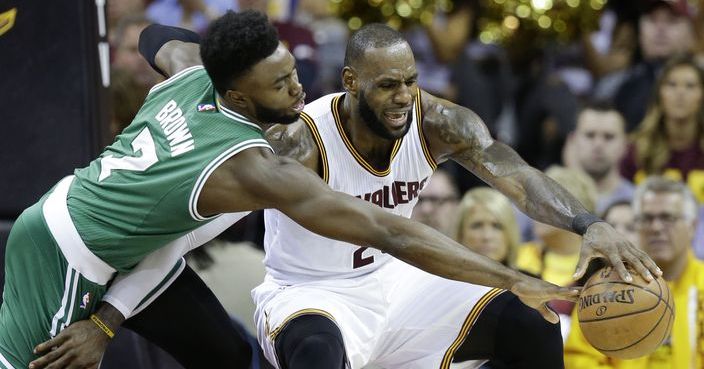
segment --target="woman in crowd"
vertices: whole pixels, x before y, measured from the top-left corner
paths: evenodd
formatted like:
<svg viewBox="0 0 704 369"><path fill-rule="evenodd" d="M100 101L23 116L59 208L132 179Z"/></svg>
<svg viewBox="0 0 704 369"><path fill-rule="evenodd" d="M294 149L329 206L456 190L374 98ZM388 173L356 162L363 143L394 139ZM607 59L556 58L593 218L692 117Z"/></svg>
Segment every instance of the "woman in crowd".
<svg viewBox="0 0 704 369"><path fill-rule="evenodd" d="M660 174L673 179L685 181L701 203L704 199L704 73L697 65L692 56L681 55L672 58L665 66L655 88L653 100L644 119L633 135L633 142L622 162L621 169L623 176L637 183L641 181L648 175Z"/></svg>
<svg viewBox="0 0 704 369"><path fill-rule="evenodd" d="M467 192L462 199L458 207L456 220L453 235L455 240L476 252L484 255L502 263L507 266L512 267L516 266L517 251L520 241L518 228L513 207L510 202L503 194L489 187L478 187Z"/></svg>

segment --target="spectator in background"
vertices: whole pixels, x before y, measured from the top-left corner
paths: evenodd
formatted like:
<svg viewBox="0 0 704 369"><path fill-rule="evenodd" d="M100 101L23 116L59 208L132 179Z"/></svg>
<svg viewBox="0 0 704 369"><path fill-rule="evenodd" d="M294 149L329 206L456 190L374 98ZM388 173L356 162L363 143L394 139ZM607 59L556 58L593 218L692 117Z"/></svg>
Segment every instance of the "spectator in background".
<svg viewBox="0 0 704 369"><path fill-rule="evenodd" d="M619 199L631 199L634 189L633 184L621 176L618 164L625 154L627 146L624 119L616 109L606 103L594 103L584 107L578 115L576 129L570 136L566 145L564 161L567 167L581 170L590 176L596 185L598 195L596 207L596 214L602 214L611 202Z"/></svg>
<svg viewBox="0 0 704 369"><path fill-rule="evenodd" d="M704 199L704 73L695 63L691 56L681 55L670 60L664 68L653 92L654 98L648 109L648 113L633 135L633 144L629 149L621 165L621 172L625 178L631 179L637 184L648 175L661 174L677 180L685 180L701 203Z"/></svg>
<svg viewBox="0 0 704 369"><path fill-rule="evenodd" d="M638 21L639 44L642 61L631 68L628 76L615 95L615 103L618 110L622 112L627 122L627 131L631 132L643 119L648 101L657 76L666 60L675 54L692 50L695 36L692 24L692 13L686 0L642 0L642 11Z"/></svg>
<svg viewBox="0 0 704 369"><path fill-rule="evenodd" d="M123 18L129 15L140 14L144 14L145 8L145 0L120 0L118 1L107 1L106 4L107 17L108 37L112 38L115 33L115 29L122 19Z"/></svg>
<svg viewBox="0 0 704 369"><path fill-rule="evenodd" d="M572 276L578 261L581 244L581 237L571 232L535 221L535 233L538 239L534 242L524 244L519 250L517 265L520 269L539 276L545 280L558 285L566 286L573 282ZM595 207L596 199L596 188L592 179L581 171L558 166L552 166L546 171L546 175L557 182L576 198L588 211L593 212Z"/></svg>
<svg viewBox="0 0 704 369"><path fill-rule="evenodd" d="M459 191L453 177L444 169L438 168L428 180L425 185L423 192L419 196L419 200L412 213L411 219L421 222L447 235L450 235L453 222L459 197Z"/></svg>
<svg viewBox="0 0 704 369"><path fill-rule="evenodd" d="M133 14L123 17L120 21L111 40L113 53L112 67L129 73L137 84L142 88L149 88L163 79L158 73L154 71L139 53L138 46L140 33L152 22L141 14Z"/></svg>
<svg viewBox="0 0 704 369"><path fill-rule="evenodd" d="M635 61L638 42L636 29L638 21L638 2L630 0L608 0L607 9L601 14L599 31L592 33L583 33L582 38L582 48L586 65L591 72L595 80L591 96L595 99L602 100L611 100L627 76L627 71Z"/></svg>
<svg viewBox="0 0 704 369"><path fill-rule="evenodd" d="M326 0L301 0L294 19L297 24L306 24L313 34L313 38L317 47L317 77L310 86L312 91L309 95L310 102L317 97L342 90L341 81L339 74L342 69L345 50L349 34L349 30L345 22L334 15L330 1Z"/></svg>
<svg viewBox="0 0 704 369"><path fill-rule="evenodd" d="M635 221L635 216L630 199L622 199L611 203L601 214L604 220L611 225L620 233L625 236L632 244L637 245L639 244Z"/></svg>
<svg viewBox="0 0 704 369"><path fill-rule="evenodd" d="M273 2L269 0L239 0L239 6L242 10L246 9L259 11L268 14L270 19L278 31L279 38L284 45L288 48L295 58L296 68L299 82L302 84L307 97L306 100L311 101L321 95L315 87L318 76L317 45L313 34L307 23L299 23L291 16L288 8L284 9L281 2ZM339 68L336 72L339 81ZM345 52L337 56L342 58ZM295 2L293 5L298 6Z"/></svg>
<svg viewBox="0 0 704 369"><path fill-rule="evenodd" d="M146 10L146 15L156 23L160 24L185 28L198 33L204 32L210 22L223 14L228 10L237 10L237 0L153 0Z"/></svg>
<svg viewBox="0 0 704 369"><path fill-rule="evenodd" d="M412 28L405 35L415 55L416 65L419 73L418 82L421 88L431 93L454 101L457 94L450 77L450 65L457 60L469 41L474 27L480 1L474 0L460 0L453 2L453 8L447 13L438 12L434 17L431 24L423 27Z"/></svg>
<svg viewBox="0 0 704 369"><path fill-rule="evenodd" d="M515 268L518 248L520 244L519 232L512 204L505 196L495 189L488 187L479 187L466 192L457 208L457 215L454 220L454 225L452 235L455 240L476 252L491 258L509 267Z"/></svg>
<svg viewBox="0 0 704 369"><path fill-rule="evenodd" d="M562 150L567 136L574 128L578 105L577 99L558 75L549 70L545 60L547 56L540 50L527 50L522 51L507 49L512 59L513 71L516 77L514 94L516 138L515 147L517 152L530 164L540 169L544 169L561 161Z"/></svg>
<svg viewBox="0 0 704 369"><path fill-rule="evenodd" d="M575 316L573 315L571 331L565 346L565 369L609 369L700 368L704 367L704 263L695 259L691 251L697 214L697 201L687 187L681 183L662 177L651 177L637 187L634 202L634 210L636 215L640 245L663 271L663 277L667 282L674 299L674 321L671 334L653 354L641 358L630 360L622 360L610 358L596 351L586 340L582 334Z"/></svg>

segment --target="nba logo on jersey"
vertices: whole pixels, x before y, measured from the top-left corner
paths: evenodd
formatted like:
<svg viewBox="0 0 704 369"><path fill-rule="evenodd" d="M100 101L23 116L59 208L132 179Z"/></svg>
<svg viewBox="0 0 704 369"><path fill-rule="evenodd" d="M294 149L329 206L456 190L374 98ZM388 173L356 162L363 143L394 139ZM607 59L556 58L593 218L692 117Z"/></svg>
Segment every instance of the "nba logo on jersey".
<svg viewBox="0 0 704 369"><path fill-rule="evenodd" d="M215 105L207 103L203 104L201 104L197 105L197 110L198 112L202 112L215 111L216 108Z"/></svg>
<svg viewBox="0 0 704 369"><path fill-rule="evenodd" d="M79 307L82 309L86 309L90 301L90 292L88 292L84 294L82 298L82 301Z"/></svg>

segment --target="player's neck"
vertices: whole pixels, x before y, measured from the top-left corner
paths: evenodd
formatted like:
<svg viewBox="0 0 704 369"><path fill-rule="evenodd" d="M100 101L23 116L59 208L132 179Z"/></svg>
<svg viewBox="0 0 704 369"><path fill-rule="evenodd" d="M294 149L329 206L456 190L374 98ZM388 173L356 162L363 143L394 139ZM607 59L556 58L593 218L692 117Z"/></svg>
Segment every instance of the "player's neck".
<svg viewBox="0 0 704 369"><path fill-rule="evenodd" d="M239 108L231 104L224 99L218 96L218 99L220 106L225 108L243 117L248 121L257 125L261 127L263 131L264 131L273 125L258 121L253 114L248 111L244 109Z"/></svg>
<svg viewBox="0 0 704 369"><path fill-rule="evenodd" d="M599 179L592 177L595 181L600 196L605 196L610 194L618 188L621 183L623 179L620 174L616 165L614 165L607 175Z"/></svg>
<svg viewBox="0 0 704 369"><path fill-rule="evenodd" d="M355 109L357 102L348 94L346 94L340 108L340 116L342 128L356 150L371 164L375 166L384 167L388 166L389 157L395 141L381 137L371 130L360 115L359 109Z"/></svg>

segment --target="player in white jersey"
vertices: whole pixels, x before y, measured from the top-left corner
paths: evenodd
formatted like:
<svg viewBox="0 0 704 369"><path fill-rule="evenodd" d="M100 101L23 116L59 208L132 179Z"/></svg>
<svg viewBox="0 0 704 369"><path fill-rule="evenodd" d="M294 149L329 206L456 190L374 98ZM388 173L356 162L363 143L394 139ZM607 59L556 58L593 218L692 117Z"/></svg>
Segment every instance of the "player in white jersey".
<svg viewBox="0 0 704 369"><path fill-rule="evenodd" d="M379 251L329 239L309 232L278 211L267 209L265 238L267 278L254 292L259 341L270 361L281 369L350 368L357 369L371 363L389 369L448 368L453 359L490 360L486 368L563 368L560 326L547 323L510 292L435 277ZM528 165L508 147L491 139L483 122L473 112L419 90L416 85L417 74L412 51L400 34L384 25L375 24L362 27L348 42L342 79L346 93L325 96L307 106L298 124L271 128L267 134L278 154L291 155L318 173L334 189L363 199L407 218L437 164L451 158L511 198L523 210L536 219L584 235L584 241L576 277L581 275L591 258L604 257L611 261L625 279L630 279L622 263L623 259L648 278L657 269L647 256L590 213L561 187Z"/></svg>
<svg viewBox="0 0 704 369"><path fill-rule="evenodd" d="M137 222L139 229L130 228L125 237L111 236L111 240L90 242L91 249L86 249L82 238L101 232L91 232L96 225L113 225L115 218L100 222L85 216L81 218L88 231L67 235L76 213L69 217L65 203L69 181L62 181L46 200L50 209L57 209L65 222L58 227L60 239L86 253L67 255L90 257L90 262L101 259L90 251L103 252L120 273L130 273L111 282L110 291L124 285L130 291L159 285L160 280L148 280L154 271L151 261L170 260L171 248L184 251L213 236L222 224L217 224L206 232L203 228L220 221L226 223L238 217L223 214L275 207L310 229L326 236L364 246L371 245L441 276L514 289L550 319L556 318L544 305L552 298L576 299L577 289L559 287L521 274L473 252L430 228L384 211L375 206L331 189L314 173L290 159L278 157L271 153L260 129L268 122L294 122L303 106L303 91L297 79L293 56L278 42L275 30L263 14L248 12L237 14L229 12L212 24L200 50L206 70L198 66L198 45L184 45L176 30L159 28L150 38L148 60L172 78L154 88L129 130L136 132L144 120L158 131L162 120L170 119L163 127L183 127L186 115L191 132L179 137L189 145L211 152L215 150L213 143L236 145L215 153L205 162L186 161L181 172L156 165L138 166L146 159L154 159L145 145L133 145L128 155L105 155L112 165L94 161L92 180L121 173L126 178L118 185L112 185L110 194L119 197L140 195L145 201L101 201L91 206L77 206L72 210L81 211L109 208L108 215L115 215L118 204L127 214L119 219L127 223ZM34 246L54 256L59 253L46 230L46 241L39 247L34 240L39 233L19 229L11 234L12 256L23 263L11 263L15 274L22 274L28 282L25 292L4 300L0 315L2 322L17 328L10 333L0 328L0 337L8 337L0 345L0 369L24 366L32 359L31 367L94 367L113 332L125 318L131 316L135 307L106 297L88 321L88 308L79 306L81 299L65 298L70 310L55 337L49 338L47 323L51 324L51 315L34 314L32 309L46 309L29 301L46 289L22 266L37 261L31 252ZM76 282L70 287L69 280L79 280L79 273L69 269L64 296L77 296ZM179 330L173 338L194 347L204 343L188 341L191 332ZM36 228L46 227L35 205L29 214ZM108 286L101 285L90 292L94 303L100 300ZM186 291L183 304L198 303L195 291ZM129 216L130 205L148 214L135 220ZM31 347L42 339L49 339L35 348L46 355L36 360ZM194 150L167 163L185 163L181 159L193 157ZM249 146L250 136L238 134L242 130L250 132L258 146ZM28 325L38 338L18 341L28 333ZM5 292L18 291L17 280L11 282ZM213 367L206 355L198 368ZM164 107L153 105L156 98L164 100ZM54 297L45 299L48 305L60 302ZM138 301L150 301L153 296L142 295ZM174 320L169 328L184 327ZM66 268L63 258L55 269ZM243 361L225 367L242 367ZM170 145L181 153L185 147ZM166 230L155 227L147 221L153 221ZM8 350L6 345L18 346L17 350ZM23 358L17 359L9 353L19 353ZM159 186L167 180L172 187ZM182 320L204 318L183 316ZM114 276L105 274L105 283ZM119 243L130 236L130 243ZM12 319L26 315L31 319ZM212 119L198 118L200 113ZM58 289L51 294L61 296Z"/></svg>

